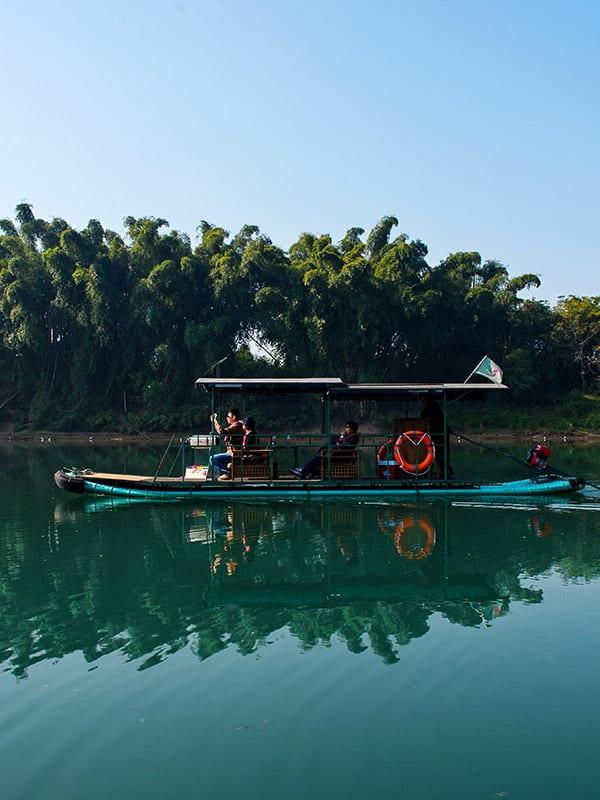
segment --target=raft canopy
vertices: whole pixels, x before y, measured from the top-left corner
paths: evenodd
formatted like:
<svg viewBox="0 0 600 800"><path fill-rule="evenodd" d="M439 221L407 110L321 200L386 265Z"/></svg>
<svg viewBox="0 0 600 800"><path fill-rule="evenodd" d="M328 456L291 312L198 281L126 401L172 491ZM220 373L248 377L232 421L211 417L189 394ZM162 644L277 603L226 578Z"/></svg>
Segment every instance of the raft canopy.
<svg viewBox="0 0 600 800"><path fill-rule="evenodd" d="M391 399L421 395L444 395L455 398L468 394L493 392L508 389L507 385L488 382L471 383L374 383L348 384L340 378L329 377L293 378L231 378L199 377L196 382L196 386L201 386L207 391L215 391L227 393L272 394L293 394L302 393L329 394L332 399Z"/></svg>
<svg viewBox="0 0 600 800"><path fill-rule="evenodd" d="M227 378L201 377L196 380L196 386L201 386L207 391L215 391L233 393L274 394L313 393L323 394L334 388L342 388L347 385L342 379L333 377L289 378Z"/></svg>
<svg viewBox="0 0 600 800"><path fill-rule="evenodd" d="M445 395L450 399L476 394L492 392L509 389L507 385L488 382L473 383L378 383L348 384L340 388L333 388L330 394L333 399L387 399L406 398L423 395Z"/></svg>

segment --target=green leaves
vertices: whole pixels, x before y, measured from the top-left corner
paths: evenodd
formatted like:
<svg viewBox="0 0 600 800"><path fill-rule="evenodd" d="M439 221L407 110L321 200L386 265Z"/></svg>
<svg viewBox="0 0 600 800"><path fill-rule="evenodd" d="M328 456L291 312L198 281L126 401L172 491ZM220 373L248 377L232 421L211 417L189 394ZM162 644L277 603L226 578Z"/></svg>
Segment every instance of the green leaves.
<svg viewBox="0 0 600 800"><path fill-rule="evenodd" d="M586 297L569 296L560 300L556 307L557 319L554 329L555 335L562 346L572 352L574 361L578 365L582 391L586 392L588 375L600 375L600 296Z"/></svg>
<svg viewBox="0 0 600 800"><path fill-rule="evenodd" d="M36 418L59 407L65 420L73 407L82 413L121 412L125 394L128 409L144 408L156 415L191 401L194 380L228 355L227 369L252 374L340 375L348 380L463 379L484 351L506 366L507 379L525 399L543 388L534 364L542 358L549 373L544 381L568 388L579 382L584 389L600 369L600 298L565 298L554 310L539 301L520 297L523 291L540 287L539 276L529 273L513 277L499 260L484 261L476 250L450 254L436 266L428 264L426 244L403 233L391 238L398 219L384 216L366 236L363 227L350 227L337 245L329 234L302 233L285 253L254 225L245 225L231 237L225 228L201 221L194 247L185 233L170 229L161 217L125 218L125 238L92 219L80 232L58 217L50 221L36 218L30 203L17 206L16 221L0 220L0 389L17 386L22 409L26 411L36 396Z"/></svg>

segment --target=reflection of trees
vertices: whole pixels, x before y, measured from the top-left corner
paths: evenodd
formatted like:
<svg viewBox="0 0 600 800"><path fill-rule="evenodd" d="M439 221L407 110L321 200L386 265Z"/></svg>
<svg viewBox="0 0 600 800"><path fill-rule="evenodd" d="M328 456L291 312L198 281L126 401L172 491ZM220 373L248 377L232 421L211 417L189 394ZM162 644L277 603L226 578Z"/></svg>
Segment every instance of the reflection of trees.
<svg viewBox="0 0 600 800"><path fill-rule="evenodd" d="M600 576L600 549L598 545L598 529L590 529L586 512L581 512L571 524L577 534L568 540L561 536L557 537L556 548L560 554L559 562L557 566L559 572L567 580L577 580L588 581ZM564 527L562 514L559 518L559 526Z"/></svg>
<svg viewBox="0 0 600 800"><path fill-rule="evenodd" d="M430 611L417 601L407 601L400 603L379 601L372 603L362 602L339 607L318 609L316 613L311 610L297 610L292 613L289 625L291 632L296 635L305 649L319 645L330 645L332 638L336 637L344 641L351 652L360 653L367 649L364 639L368 640L371 649L387 663L395 663L398 659L395 650L399 646L408 644L413 638L424 635L429 629L427 621Z"/></svg>
<svg viewBox="0 0 600 800"><path fill-rule="evenodd" d="M146 669L187 645L202 659L234 645L242 655L258 651L278 629L287 627L303 649L326 646L340 640L354 654L370 649L388 664L398 660L400 648L428 632L430 616L440 614L451 623L466 626L488 625L509 610L509 602L542 602L542 591L527 587L525 578L557 569L565 578L590 579L600 575L600 540L585 515L553 515L555 529L540 540L530 529L527 512L485 512L436 506L385 509L392 526L381 527L381 511L368 506L319 504L192 509L148 506L110 507L77 501L57 510L58 524L48 524L44 510L26 512L27 496L17 497L17 509L43 537L16 529L0 539L0 659L19 677L34 663L78 651L90 662L116 650ZM418 561L400 557L391 531L419 513L425 516L437 535L431 555ZM235 570L225 569L226 560L235 561Z"/></svg>

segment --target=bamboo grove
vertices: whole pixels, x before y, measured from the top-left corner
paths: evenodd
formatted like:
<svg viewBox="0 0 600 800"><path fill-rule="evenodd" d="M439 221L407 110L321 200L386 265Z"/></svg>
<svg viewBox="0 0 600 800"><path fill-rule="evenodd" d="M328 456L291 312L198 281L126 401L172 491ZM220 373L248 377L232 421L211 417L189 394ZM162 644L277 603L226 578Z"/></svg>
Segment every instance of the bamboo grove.
<svg viewBox="0 0 600 800"><path fill-rule="evenodd" d="M159 414L194 407L193 382L199 376L218 369L222 375L338 375L350 381L462 380L485 352L503 366L518 403L551 400L570 391L594 391L600 362L600 297L565 297L554 308L542 301L520 297L524 290L541 286L537 274L510 276L506 267L496 260L483 261L478 252L454 252L434 267L427 262L427 245L394 231L399 221L386 216L369 232L353 226L337 244L329 235L302 234L286 252L251 224L232 235L219 226L200 222L193 240L158 217L125 218L125 236L104 228L96 219L79 231L58 217L48 221L36 217L29 203L16 206L15 220L0 220L0 414L4 423L74 428L106 424L133 413Z"/></svg>

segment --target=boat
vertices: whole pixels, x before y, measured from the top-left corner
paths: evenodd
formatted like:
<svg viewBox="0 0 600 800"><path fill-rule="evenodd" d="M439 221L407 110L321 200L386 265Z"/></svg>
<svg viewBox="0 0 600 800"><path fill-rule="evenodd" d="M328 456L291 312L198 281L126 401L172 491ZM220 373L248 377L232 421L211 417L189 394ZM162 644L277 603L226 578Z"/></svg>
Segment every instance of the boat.
<svg viewBox="0 0 600 800"><path fill-rule="evenodd" d="M531 477L496 483L481 483L455 478L449 463L447 411L451 404L463 398L482 397L509 388L501 383L379 383L349 384L338 378L224 378L200 377L195 384L209 394L211 418L225 398L308 393L320 396L322 411L321 434L263 435L251 458L244 452L234 451L229 480L219 482L203 462L223 449L214 433L189 436L181 443L173 463L181 463L180 475L159 475L167 450L153 476L100 472L89 468L61 467L53 477L58 487L71 493L110 496L146 501L303 499L332 497L380 500L418 497L439 498L529 496L562 494L582 490L585 485L585 479L555 471L546 463L542 469L534 469ZM424 397L434 400L443 415L443 434L429 433L427 420L406 414L395 421L393 434L362 434L354 447L339 447L332 436L331 411L335 401L364 400L388 401L407 408ZM303 463L307 454L314 454L316 449L322 454L320 472L315 478L294 475L291 468ZM194 464L188 463L192 453Z"/></svg>

